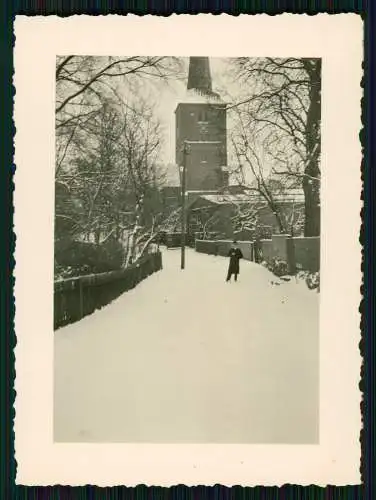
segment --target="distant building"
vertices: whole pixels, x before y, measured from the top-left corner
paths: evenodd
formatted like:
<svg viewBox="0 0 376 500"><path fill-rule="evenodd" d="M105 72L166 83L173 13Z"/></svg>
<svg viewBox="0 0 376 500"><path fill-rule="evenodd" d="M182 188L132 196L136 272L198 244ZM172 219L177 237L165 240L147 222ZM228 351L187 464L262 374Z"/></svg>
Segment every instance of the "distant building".
<svg viewBox="0 0 376 500"><path fill-rule="evenodd" d="M168 181L162 191L165 209L176 212L171 225L171 231L180 231L181 182L179 166L184 164L184 143L189 147L185 158L187 207L187 230L191 238L193 234L207 231L226 238L235 236L239 239L248 239L258 236L268 236L280 230L276 215L263 198L256 193L251 195L243 186L229 184L227 160L227 139L226 104L217 93L213 92L209 61L209 57L190 57L186 96L177 106L175 111L176 139L175 165L168 165ZM304 199L301 193L290 191L282 195L277 195L275 201L286 225L295 220L304 205Z"/></svg>
<svg viewBox="0 0 376 500"><path fill-rule="evenodd" d="M219 95L212 90L212 82L208 57L191 57L189 63L189 69L186 94L175 110L176 139L175 152L176 164L167 166L167 180L162 192L165 206L173 208L180 204L181 192L181 183L179 167L183 164L183 152L184 142L187 141L188 151L186 158L186 192L190 203L201 194L217 193L228 186L227 149L226 103L221 100Z"/></svg>
<svg viewBox="0 0 376 500"><path fill-rule="evenodd" d="M221 238L235 238L239 240L251 240L257 237L268 238L273 234L281 233L276 214L262 196L258 194L240 193L234 194L218 193L198 196L189 206L188 221L188 234L198 234L202 237L207 237L211 234ZM304 196L299 190L291 191L282 195L275 195L273 199L276 205L276 209L288 233L296 231L295 236L300 235L299 222L302 218L304 207Z"/></svg>

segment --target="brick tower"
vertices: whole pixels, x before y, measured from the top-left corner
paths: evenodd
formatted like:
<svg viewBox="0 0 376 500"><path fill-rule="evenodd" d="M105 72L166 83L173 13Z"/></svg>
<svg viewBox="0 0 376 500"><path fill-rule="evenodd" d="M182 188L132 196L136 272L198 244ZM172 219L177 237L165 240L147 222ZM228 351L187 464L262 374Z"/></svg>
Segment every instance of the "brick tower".
<svg viewBox="0 0 376 500"><path fill-rule="evenodd" d="M188 141L188 154L186 158L186 191L217 191L228 185L228 179L226 167L227 163L226 122L226 104L221 100L219 95L213 92L209 62L209 57L190 57L186 98L178 104L175 112L176 118L176 165L182 165L183 159L183 147L184 141Z"/></svg>

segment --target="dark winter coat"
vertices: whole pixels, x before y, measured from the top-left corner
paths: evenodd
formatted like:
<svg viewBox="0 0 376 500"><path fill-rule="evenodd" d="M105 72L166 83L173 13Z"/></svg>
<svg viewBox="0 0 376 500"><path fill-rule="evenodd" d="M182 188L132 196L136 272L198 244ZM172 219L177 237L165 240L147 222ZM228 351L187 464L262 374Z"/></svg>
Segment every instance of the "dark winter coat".
<svg viewBox="0 0 376 500"><path fill-rule="evenodd" d="M239 274L239 260L244 257L240 249L236 248L231 248L228 254L229 258L230 256L229 268L228 272L231 274Z"/></svg>

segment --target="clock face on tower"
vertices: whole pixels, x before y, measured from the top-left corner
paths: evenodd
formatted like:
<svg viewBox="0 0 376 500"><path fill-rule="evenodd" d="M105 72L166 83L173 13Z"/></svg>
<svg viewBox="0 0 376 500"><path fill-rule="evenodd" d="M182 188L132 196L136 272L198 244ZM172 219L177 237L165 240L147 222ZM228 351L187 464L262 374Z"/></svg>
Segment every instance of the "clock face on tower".
<svg viewBox="0 0 376 500"><path fill-rule="evenodd" d="M199 128L200 132L202 135L206 135L208 132L208 123L206 122L199 122Z"/></svg>

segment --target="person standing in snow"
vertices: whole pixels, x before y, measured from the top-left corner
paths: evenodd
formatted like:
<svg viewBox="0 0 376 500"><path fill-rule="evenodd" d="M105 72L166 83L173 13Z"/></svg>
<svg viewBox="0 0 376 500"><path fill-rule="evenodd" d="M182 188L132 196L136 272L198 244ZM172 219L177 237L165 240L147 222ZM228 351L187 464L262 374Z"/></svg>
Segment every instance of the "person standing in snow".
<svg viewBox="0 0 376 500"><path fill-rule="evenodd" d="M244 257L243 256L242 252L238 246L236 241L234 241L228 254L230 258L230 259L226 281L227 282L231 281L231 276L234 275L235 282L236 280L237 282L237 277L239 273L239 260Z"/></svg>

